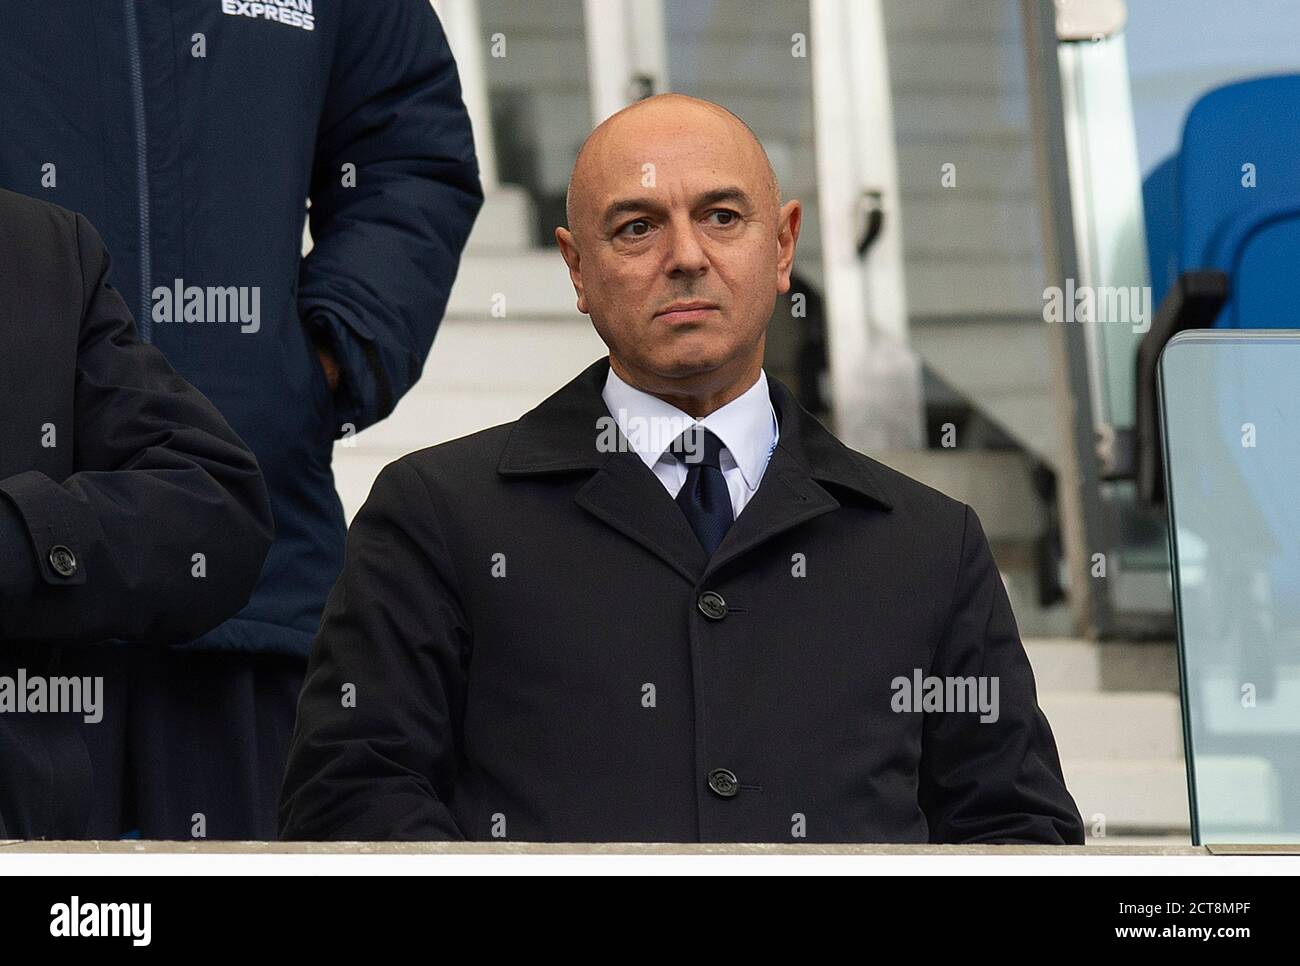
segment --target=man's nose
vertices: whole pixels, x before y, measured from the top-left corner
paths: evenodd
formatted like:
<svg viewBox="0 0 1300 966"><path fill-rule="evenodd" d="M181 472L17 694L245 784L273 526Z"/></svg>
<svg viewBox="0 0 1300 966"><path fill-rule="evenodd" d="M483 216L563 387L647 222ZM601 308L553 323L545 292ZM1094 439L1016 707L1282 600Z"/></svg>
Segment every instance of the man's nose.
<svg viewBox="0 0 1300 966"><path fill-rule="evenodd" d="M671 222L669 228L668 270L670 275L689 275L693 276L701 274L708 269L708 257L699 239L694 221L688 218Z"/></svg>

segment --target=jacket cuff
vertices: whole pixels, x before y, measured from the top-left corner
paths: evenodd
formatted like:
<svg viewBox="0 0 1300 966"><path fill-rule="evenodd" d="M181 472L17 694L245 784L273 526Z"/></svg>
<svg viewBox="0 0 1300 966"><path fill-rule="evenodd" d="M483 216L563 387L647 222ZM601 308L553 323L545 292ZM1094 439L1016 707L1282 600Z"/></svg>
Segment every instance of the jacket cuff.
<svg viewBox="0 0 1300 966"><path fill-rule="evenodd" d="M333 431L336 437L359 432L379 420L384 410L387 382L373 339L361 326L329 310L314 307L306 319L307 328L315 336L322 337L330 347L341 372L339 389L336 394L337 424Z"/></svg>
<svg viewBox="0 0 1300 966"><path fill-rule="evenodd" d="M46 474L33 470L24 472L0 481L0 502L16 510L29 549L34 550L34 557L29 561L46 584L57 586L82 585L87 579L84 558L97 524L92 514L78 514L74 500Z"/></svg>
<svg viewBox="0 0 1300 966"><path fill-rule="evenodd" d="M37 585L39 572L33 547L24 518L4 491L0 489L0 600L7 599L15 600L29 597Z"/></svg>

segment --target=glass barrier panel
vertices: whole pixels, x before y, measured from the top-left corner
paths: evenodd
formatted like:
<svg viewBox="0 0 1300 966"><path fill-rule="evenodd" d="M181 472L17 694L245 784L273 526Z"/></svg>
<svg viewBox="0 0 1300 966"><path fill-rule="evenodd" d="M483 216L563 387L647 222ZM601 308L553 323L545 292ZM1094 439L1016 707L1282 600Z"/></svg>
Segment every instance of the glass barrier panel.
<svg viewBox="0 0 1300 966"><path fill-rule="evenodd" d="M1300 331L1223 331L1188 331L1171 340L1162 357L1160 377L1184 723L1195 844L1300 842L1300 500Z"/></svg>

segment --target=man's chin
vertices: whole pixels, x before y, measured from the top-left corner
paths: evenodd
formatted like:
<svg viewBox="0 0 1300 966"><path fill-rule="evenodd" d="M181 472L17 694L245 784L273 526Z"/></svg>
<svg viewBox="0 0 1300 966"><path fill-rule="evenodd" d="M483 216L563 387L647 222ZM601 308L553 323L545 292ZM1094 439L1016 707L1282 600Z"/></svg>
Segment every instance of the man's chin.
<svg viewBox="0 0 1300 966"><path fill-rule="evenodd" d="M656 340L652 355L659 371L709 371L722 365L736 354L735 347L718 338L717 331L710 331L704 326L678 326L660 335Z"/></svg>
<svg viewBox="0 0 1300 966"><path fill-rule="evenodd" d="M687 380L713 372L725 364L727 358L721 354L714 354L690 353L676 353L653 360L651 368L654 373L662 378L673 380Z"/></svg>

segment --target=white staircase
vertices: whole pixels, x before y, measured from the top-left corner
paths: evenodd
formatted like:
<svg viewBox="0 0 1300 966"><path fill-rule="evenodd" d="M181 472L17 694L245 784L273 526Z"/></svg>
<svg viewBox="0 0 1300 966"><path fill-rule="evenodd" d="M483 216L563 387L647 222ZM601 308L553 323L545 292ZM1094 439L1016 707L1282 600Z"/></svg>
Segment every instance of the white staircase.
<svg viewBox="0 0 1300 966"><path fill-rule="evenodd" d="M588 321L536 321L447 319L443 323L419 383L406 395L389 418L355 437L351 444L338 442L333 453L335 478L348 520L352 520L382 467L406 453L513 420L531 409L606 352Z"/></svg>
<svg viewBox="0 0 1300 966"><path fill-rule="evenodd" d="M1034 670L1040 705L1052 728L1067 783L1087 827L1089 844L1189 844L1190 826L1175 656L1171 645L1100 643L1066 639L1025 640L1026 650Z"/></svg>
<svg viewBox="0 0 1300 966"><path fill-rule="evenodd" d="M526 193L506 185L488 194L462 259L446 313L419 381L403 398L389 418L334 447L334 469L337 487L349 522L364 501L378 473L388 463L410 452L519 418L607 351L586 317L577 313L573 289L558 250L526 247L532 212Z"/></svg>

